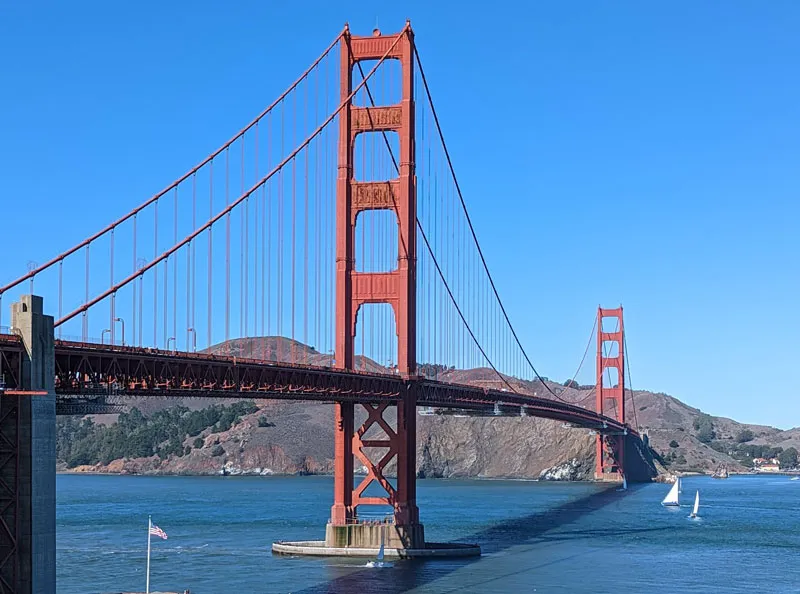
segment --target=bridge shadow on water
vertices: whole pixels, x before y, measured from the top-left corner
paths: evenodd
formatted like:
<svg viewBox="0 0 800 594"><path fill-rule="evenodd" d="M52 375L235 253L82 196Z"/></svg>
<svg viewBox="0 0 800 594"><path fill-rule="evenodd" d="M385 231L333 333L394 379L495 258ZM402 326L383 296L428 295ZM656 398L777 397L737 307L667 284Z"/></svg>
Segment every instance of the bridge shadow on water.
<svg viewBox="0 0 800 594"><path fill-rule="evenodd" d="M659 528L616 529L612 528L565 531L559 530L553 534L549 533L615 502L636 491L641 485L631 485L628 491L621 492L612 487L584 496L527 516L509 519L467 536L459 538L457 542L478 543L482 550L482 557L457 559L406 560L397 562L395 567L381 570L362 568L352 560L343 561L341 565L333 565L328 570L340 573L326 583L318 584L296 592L294 594L326 594L356 592L365 594L379 591L383 594L398 594L420 587L514 547L526 546L530 548L545 543L567 542L573 540L619 536L663 530ZM574 555L534 566L527 564L523 567L514 566L511 570L502 574L483 572L483 578L475 575L476 581L470 581L470 587L483 586L491 590L491 581L571 559ZM437 590L443 592L458 592L464 586L455 586L451 589Z"/></svg>

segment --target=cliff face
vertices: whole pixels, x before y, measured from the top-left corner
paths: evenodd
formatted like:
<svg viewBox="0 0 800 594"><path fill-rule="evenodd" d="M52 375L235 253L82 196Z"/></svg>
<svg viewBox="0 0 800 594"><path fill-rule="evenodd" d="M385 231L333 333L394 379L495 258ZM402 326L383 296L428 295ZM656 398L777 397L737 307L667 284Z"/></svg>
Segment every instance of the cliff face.
<svg viewBox="0 0 800 594"><path fill-rule="evenodd" d="M417 439L417 460L420 474L433 477L537 478L545 470L553 466L574 458L585 461L593 461L593 439L586 430L563 428L561 422L527 417L521 418L485 418L438 416L420 417Z"/></svg>

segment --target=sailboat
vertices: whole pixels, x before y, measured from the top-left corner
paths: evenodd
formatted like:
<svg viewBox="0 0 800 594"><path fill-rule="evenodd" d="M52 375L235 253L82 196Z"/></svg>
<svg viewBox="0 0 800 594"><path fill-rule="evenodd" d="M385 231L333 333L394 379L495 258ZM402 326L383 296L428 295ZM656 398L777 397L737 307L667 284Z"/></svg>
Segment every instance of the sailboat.
<svg viewBox="0 0 800 594"><path fill-rule="evenodd" d="M693 510L690 515L689 517L693 519L698 518L699 504L699 489L696 493L695 501L694 503Z"/></svg>
<svg viewBox="0 0 800 594"><path fill-rule="evenodd" d="M670 490L666 496L661 503L664 506L679 506L679 491L680 487L679 480L675 480L677 481L673 484Z"/></svg>
<svg viewBox="0 0 800 594"><path fill-rule="evenodd" d="M623 473L623 480L622 487L616 490L619 491L626 491L627 489L627 480L625 475Z"/></svg>
<svg viewBox="0 0 800 594"><path fill-rule="evenodd" d="M385 551L385 536L386 524L383 524L381 532L381 542L379 550L377 556L375 560L368 561L365 566L372 568L381 568L390 567L393 565L384 561Z"/></svg>

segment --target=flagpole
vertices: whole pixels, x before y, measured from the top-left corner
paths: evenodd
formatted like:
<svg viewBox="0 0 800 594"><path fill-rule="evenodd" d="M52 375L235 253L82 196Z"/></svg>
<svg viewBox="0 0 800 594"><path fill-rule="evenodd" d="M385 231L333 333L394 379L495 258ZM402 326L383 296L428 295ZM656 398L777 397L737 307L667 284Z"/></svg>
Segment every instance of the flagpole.
<svg viewBox="0 0 800 594"><path fill-rule="evenodd" d="M150 530L152 526L151 517L152 516L148 516L148 530L147 553L147 557L146 580L146 594L149 594L150 574L150 564L151 542L151 532Z"/></svg>

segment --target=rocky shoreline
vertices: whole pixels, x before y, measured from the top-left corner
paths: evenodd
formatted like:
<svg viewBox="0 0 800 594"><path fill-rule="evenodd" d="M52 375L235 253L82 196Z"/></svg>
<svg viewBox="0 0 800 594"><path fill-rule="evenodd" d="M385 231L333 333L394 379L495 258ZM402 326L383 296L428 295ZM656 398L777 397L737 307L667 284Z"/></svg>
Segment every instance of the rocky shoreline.
<svg viewBox="0 0 800 594"><path fill-rule="evenodd" d="M128 476L277 476L333 476L332 472L276 472L269 468L253 467L244 468L229 462L224 463L221 467L215 470L208 469L201 472L182 471L178 472L151 466L146 462L155 462L149 459L137 459L133 460L119 460L107 465L84 465L73 468L58 468L57 474L75 475ZM479 480L514 480L583 482L592 480L592 466L590 461L573 458L564 462L543 470L535 477L501 476L467 476L461 477ZM354 474L360 476L366 476L366 469L362 468ZM426 478L424 473L418 473L419 478ZM446 478L439 476L432 476L427 478Z"/></svg>
<svg viewBox="0 0 800 594"><path fill-rule="evenodd" d="M333 406L323 404L282 402L259 404L257 412L240 417L235 425L224 431L208 428L196 436L187 436L178 444L181 454L116 459L109 462L77 465L69 469L63 460L57 470L73 473L148 475L259 476L328 475L334 472L333 447ZM493 418L419 415L417 431L417 467L420 478L459 478L538 479L542 476L574 476L579 479L592 469L594 439L583 431L564 429L559 422L530 417L520 418ZM580 470L554 470L552 468L578 460ZM395 461L390 461L385 470L392 475ZM387 423L396 421L387 412ZM356 471L366 473L366 468L357 466Z"/></svg>
<svg viewBox="0 0 800 594"><path fill-rule="evenodd" d="M334 470L334 409L330 404L286 401L257 401L255 412L242 415L222 429L219 423L186 435L168 451L144 457L115 459L105 464L95 464L99 457L89 458L91 463L67 468L67 455L56 470L71 473L182 476L273 476L331 475ZM419 415L417 419L416 462L419 478L445 478L576 481L593 479L595 439L588 431L566 427L560 422L530 417L470 417L451 415ZM640 429L647 432L650 444L657 452L657 468L662 475L696 471L707 474L724 465L732 473L746 473L748 469L730 456L700 441L694 433L693 421L701 412L665 395L640 392L635 396ZM800 445L800 429L783 431L772 428L740 424L728 419L713 417L716 439L731 443L744 427L752 434L754 444L773 443L786 448ZM206 400L173 402L198 411L209 405ZM98 425L115 423L115 418L93 418ZM150 407L146 414L154 414L153 402L143 401L141 405ZM396 421L388 408L386 421L391 425ZM394 461L385 470L392 475ZM567 387L564 392L578 392Z"/></svg>

